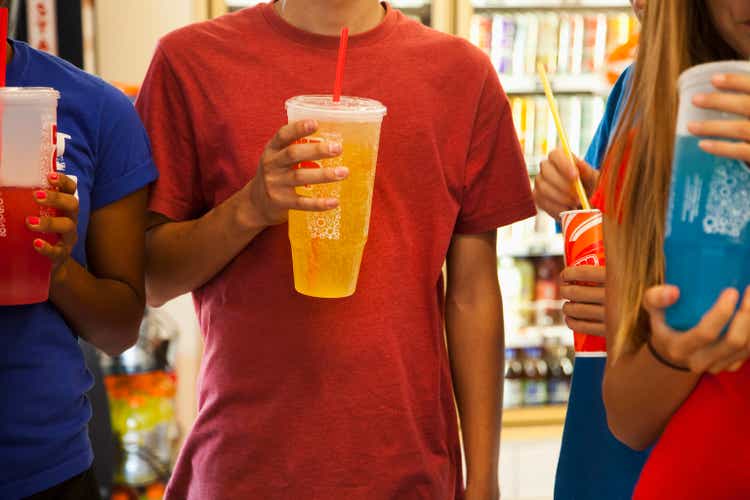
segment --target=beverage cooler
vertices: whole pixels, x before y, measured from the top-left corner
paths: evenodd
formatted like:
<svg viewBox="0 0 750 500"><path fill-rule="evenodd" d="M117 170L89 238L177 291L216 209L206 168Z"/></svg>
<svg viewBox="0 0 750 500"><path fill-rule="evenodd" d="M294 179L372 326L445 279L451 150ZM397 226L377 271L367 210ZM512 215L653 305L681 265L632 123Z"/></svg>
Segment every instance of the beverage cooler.
<svg viewBox="0 0 750 500"><path fill-rule="evenodd" d="M638 38L639 25L627 0L455 0L455 31L483 50L490 59L509 98L515 126L523 150L532 184L539 171L540 162L558 145L557 132L535 67L541 62L546 66L573 154L583 157L605 110L606 98L619 75L633 60ZM558 277L564 265L562 236L554 220L541 212L537 217L503 228L498 237L498 272L503 293L506 339L503 435L501 455L501 480L503 499L551 498L573 366L573 334L564 324Z"/></svg>
<svg viewBox="0 0 750 500"><path fill-rule="evenodd" d="M483 50L489 57L509 98L515 126L523 150L532 185L541 161L559 144L556 129L535 67L540 63L546 66L572 152L583 157L604 113L607 95L622 71L633 60L639 27L628 0L457 0L455 8L456 32ZM543 349L551 342L572 345L572 334L564 325L557 277L564 266L562 237L553 219L542 212L537 217L501 230L498 239L498 270L504 295L506 336L511 349Z"/></svg>

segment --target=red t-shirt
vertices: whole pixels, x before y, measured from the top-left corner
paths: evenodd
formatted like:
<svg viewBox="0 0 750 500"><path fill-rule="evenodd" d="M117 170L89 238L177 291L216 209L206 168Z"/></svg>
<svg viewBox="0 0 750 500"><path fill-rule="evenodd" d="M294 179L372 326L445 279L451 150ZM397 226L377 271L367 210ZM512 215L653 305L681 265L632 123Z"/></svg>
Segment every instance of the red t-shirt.
<svg viewBox="0 0 750 500"><path fill-rule="evenodd" d="M750 498L750 434L747 423L750 412L750 363L745 363L738 373L706 374L702 376L697 386L670 420L645 465L633 496L633 500L693 500L700 499L723 500L742 500ZM591 202L603 211L606 204L606 180L602 179ZM631 152L628 147L623 156L623 161L626 166ZM621 168L619 176L623 180L625 170Z"/></svg>
<svg viewBox="0 0 750 500"><path fill-rule="evenodd" d="M173 499L445 499L462 497L461 458L449 363L444 340L442 264L454 233L484 233L536 213L507 98L487 57L466 41L430 30L388 7L385 19L376 29L350 38L344 93L376 99L387 105L376 177L371 227L356 294L352 298L330 301L308 298L294 292L287 225L266 229L218 275L193 294L206 346L201 372L198 418L178 460L167 496ZM160 42L137 104L149 132L161 176L151 192L150 209L176 220L198 218L242 188L254 176L262 149L286 119L284 101L294 95L329 93L335 71L337 38L305 33L284 22L269 3L171 33Z"/></svg>

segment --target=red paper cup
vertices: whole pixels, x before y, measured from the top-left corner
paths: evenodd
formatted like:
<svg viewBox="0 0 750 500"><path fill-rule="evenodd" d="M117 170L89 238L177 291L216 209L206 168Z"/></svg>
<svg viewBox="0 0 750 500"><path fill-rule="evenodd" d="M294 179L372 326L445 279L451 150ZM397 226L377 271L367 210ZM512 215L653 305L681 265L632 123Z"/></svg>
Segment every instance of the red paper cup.
<svg viewBox="0 0 750 500"><path fill-rule="evenodd" d="M574 210L561 213L561 218L565 244L565 259L567 267L590 266L605 267L606 261L604 247L603 220L601 211L597 209L589 210ZM606 343L605 338L574 332L576 352L606 352Z"/></svg>

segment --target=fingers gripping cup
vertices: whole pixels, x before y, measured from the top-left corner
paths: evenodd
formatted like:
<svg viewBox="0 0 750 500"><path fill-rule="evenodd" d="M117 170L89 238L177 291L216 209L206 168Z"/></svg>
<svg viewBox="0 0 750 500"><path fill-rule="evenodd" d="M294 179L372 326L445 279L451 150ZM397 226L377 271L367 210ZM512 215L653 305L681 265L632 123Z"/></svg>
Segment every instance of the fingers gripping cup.
<svg viewBox="0 0 750 500"><path fill-rule="evenodd" d="M1 123L0 146L0 306L29 304L47 301L50 283L51 261L34 250L33 241L41 236L27 229L26 220L29 216L43 217L52 213L36 203L33 196L34 191L49 188L47 175L54 170L56 147L56 124L58 92L48 88L0 88L0 111ZM44 238L52 242L49 236Z"/></svg>
<svg viewBox="0 0 750 500"><path fill-rule="evenodd" d="M561 213L561 219L565 245L565 259L567 267L589 266L604 267L606 263L604 246L602 213L596 209L589 210L574 210ZM604 338L592 336L574 332L576 352L606 352L606 343Z"/></svg>
<svg viewBox="0 0 750 500"><path fill-rule="evenodd" d="M701 138L691 135L687 130L688 122L710 120L747 120L747 116L733 115L719 111L697 108L691 102L695 94L717 92L710 80L716 74L730 73L750 75L750 61L727 61L696 66L684 72L679 79L680 102L669 202L667 210L664 247L666 262L666 282L678 286L681 292L678 302L666 312L666 320L670 326L679 331L685 331L695 326L725 288L734 287L742 291L750 282L750 167L741 161L718 157L703 151L698 144Z"/></svg>
<svg viewBox="0 0 750 500"><path fill-rule="evenodd" d="M386 110L385 106L374 100L352 97L342 97L336 103L331 96L312 95L294 97L286 102L289 123L305 120L315 120L320 125L316 134L304 140L309 142L323 141L340 143L344 151L336 158L300 164L297 168L334 168L344 166L350 170L349 178L339 182L298 188L298 194L318 198L337 198L340 203L338 208L323 213L291 210L289 214L289 235L292 253L295 288L301 294L321 298L341 298L351 296L355 292L363 253L368 236L381 126Z"/></svg>

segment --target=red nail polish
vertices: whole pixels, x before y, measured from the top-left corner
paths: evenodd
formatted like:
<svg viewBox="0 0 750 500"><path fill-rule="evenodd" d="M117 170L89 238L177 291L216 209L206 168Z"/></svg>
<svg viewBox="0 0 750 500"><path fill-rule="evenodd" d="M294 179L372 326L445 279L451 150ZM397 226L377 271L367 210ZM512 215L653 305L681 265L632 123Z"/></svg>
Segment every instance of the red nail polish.
<svg viewBox="0 0 750 500"><path fill-rule="evenodd" d="M31 225L34 226L38 226L40 223L40 219L39 217L31 216L27 218L27 222Z"/></svg>
<svg viewBox="0 0 750 500"><path fill-rule="evenodd" d="M51 181L55 181L59 180L59 175L60 174L52 172L54 173L49 174L49 178Z"/></svg>
<svg viewBox="0 0 750 500"><path fill-rule="evenodd" d="M47 198L47 193L44 191L39 190L41 191L36 191L34 194L37 200L46 200Z"/></svg>
<svg viewBox="0 0 750 500"><path fill-rule="evenodd" d="M36 239L35 241L34 239L34 245L37 249L41 249L44 245L44 241L40 239Z"/></svg>

